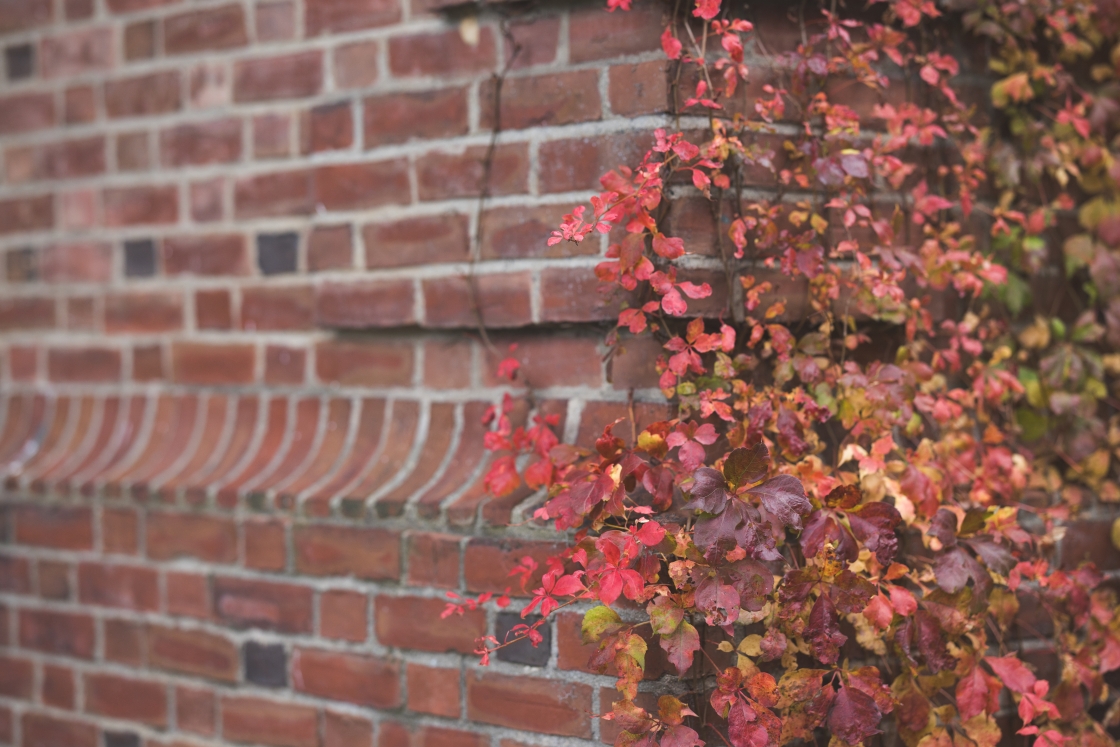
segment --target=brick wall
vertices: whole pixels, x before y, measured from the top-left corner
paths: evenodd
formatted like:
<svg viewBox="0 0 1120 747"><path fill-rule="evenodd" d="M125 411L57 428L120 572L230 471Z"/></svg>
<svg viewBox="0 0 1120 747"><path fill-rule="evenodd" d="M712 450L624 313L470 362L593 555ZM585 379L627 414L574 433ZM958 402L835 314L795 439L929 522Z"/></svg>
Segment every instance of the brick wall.
<svg viewBox="0 0 1120 747"><path fill-rule="evenodd" d="M518 557L547 557L558 538L520 524L536 503L525 490L497 502L485 496L481 414L504 391L492 373L498 358L478 336L466 278L474 268L481 316L498 351L513 343L541 411L559 415L565 440L590 443L605 423L630 414L644 422L664 416L646 342L604 362L600 341L618 300L597 297L592 269L606 243L545 245L559 217L594 189L601 171L640 156L654 127L666 122L671 92L659 47L662 7L644 0L630 13L604 14L600 2L489 10L474 27L419 0L0 0L0 255L0 744L24 747L183 747L235 743L298 747L534 747L612 743L615 729L593 716L611 707L613 679L587 673L577 611L559 615L540 649L509 648L486 670L468 653L479 634L502 635L518 617L489 611L441 621L443 594L502 591ZM695 250L684 272L715 283L707 312L742 308L718 273L720 236L706 201L685 197L667 212L668 229ZM1082 550L1109 569L1120 565L1104 520L1073 524L1062 547L1070 564ZM782 50L799 34L779 6L763 4L754 19L770 50ZM501 124L484 202L478 196L494 121L496 80L513 55L497 101ZM663 674L653 648L648 676Z"/></svg>
<svg viewBox="0 0 1120 747"><path fill-rule="evenodd" d="M518 557L549 555L557 539L527 527L503 528L534 505L528 492L489 501L483 489L482 413L502 392L492 353L479 340L465 280L475 239L480 312L499 351L514 342L542 410L560 415L566 437L585 441L626 410L632 386L643 418L659 415L645 348L604 364L600 339L614 301L596 299L592 269L605 244L545 246L560 216L594 188L603 169L639 157L653 127L665 120L669 88L658 45L662 8L650 2L632 13L607 15L598 3L490 13L481 18L475 43L427 0L0 0L0 399L0 744L24 747L166 747L234 743L300 747L521 747L613 742L611 729L593 717L611 702L613 680L586 673L577 612L559 617L541 649L510 649L486 670L470 654L475 636L508 630L517 614L487 612L441 621L444 593L502 590ZM516 48L499 100L501 128L484 205L477 199L495 111L495 80ZM712 242L704 205L679 212L680 227Z"/></svg>

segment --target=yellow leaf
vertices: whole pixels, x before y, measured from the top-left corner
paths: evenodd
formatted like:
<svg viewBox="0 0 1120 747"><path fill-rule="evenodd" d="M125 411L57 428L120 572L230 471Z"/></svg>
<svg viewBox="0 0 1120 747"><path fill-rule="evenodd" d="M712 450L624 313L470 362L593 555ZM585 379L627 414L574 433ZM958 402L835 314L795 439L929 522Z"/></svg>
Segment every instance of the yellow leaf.
<svg viewBox="0 0 1120 747"><path fill-rule="evenodd" d="M760 656L762 652L760 646L762 638L759 634L753 634L745 637L740 643L738 647L739 652L752 657L756 657Z"/></svg>

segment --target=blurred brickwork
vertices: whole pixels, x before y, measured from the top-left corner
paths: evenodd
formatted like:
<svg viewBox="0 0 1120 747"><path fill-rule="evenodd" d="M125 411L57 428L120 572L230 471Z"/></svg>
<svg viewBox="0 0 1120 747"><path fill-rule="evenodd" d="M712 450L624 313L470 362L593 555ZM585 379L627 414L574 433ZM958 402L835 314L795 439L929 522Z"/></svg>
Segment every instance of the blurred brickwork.
<svg viewBox="0 0 1120 747"><path fill-rule="evenodd" d="M670 77L659 49L663 7L643 1L630 13L606 14L598 3L491 9L474 26L469 10L436 8L420 0L0 0L0 256L0 464L6 479L0 510L0 743L27 747L182 747L234 743L295 747L529 747L613 742L612 728L593 717L611 702L613 679L586 673L577 612L559 616L541 649L510 649L484 670L470 653L476 635L501 634L518 620L516 613L479 612L441 621L444 594L503 591L518 557L545 559L557 539L520 524L535 503L526 490L498 502L485 496L481 415L504 391L493 373L497 358L476 332L480 315L498 352L513 342L540 411L559 415L565 439L590 443L605 423L630 415L645 421L663 416L647 343L605 362L600 342L619 300L598 298L592 270L607 240L547 246L545 239L564 213L586 198L604 170L640 158L655 127L669 123ZM740 305L721 274L721 230L707 203L695 196L674 202L666 223L695 253L685 272L713 283L716 293L700 309L715 316ZM1065 547L1116 568L1105 522L1073 526ZM764 5L756 21L770 51L800 37L781 7ZM498 108L502 130L488 170L483 165ZM748 105L756 89L746 87L731 107ZM478 315L467 289L471 273L477 281ZM781 287L796 314L797 287Z"/></svg>

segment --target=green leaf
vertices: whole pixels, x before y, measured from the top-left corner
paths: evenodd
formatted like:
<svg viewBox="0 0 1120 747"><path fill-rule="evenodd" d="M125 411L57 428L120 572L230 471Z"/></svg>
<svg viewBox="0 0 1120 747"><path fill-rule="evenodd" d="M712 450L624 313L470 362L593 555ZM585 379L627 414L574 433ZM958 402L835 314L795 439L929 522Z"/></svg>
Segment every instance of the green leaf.
<svg viewBox="0 0 1120 747"><path fill-rule="evenodd" d="M660 635L668 635L675 631L680 624L684 617L684 610L673 603L669 597L658 596L646 607L649 615L653 632Z"/></svg>
<svg viewBox="0 0 1120 747"><path fill-rule="evenodd" d="M613 609L600 605L588 610L584 617L581 628L583 644L596 643L606 632L622 623L620 616Z"/></svg>

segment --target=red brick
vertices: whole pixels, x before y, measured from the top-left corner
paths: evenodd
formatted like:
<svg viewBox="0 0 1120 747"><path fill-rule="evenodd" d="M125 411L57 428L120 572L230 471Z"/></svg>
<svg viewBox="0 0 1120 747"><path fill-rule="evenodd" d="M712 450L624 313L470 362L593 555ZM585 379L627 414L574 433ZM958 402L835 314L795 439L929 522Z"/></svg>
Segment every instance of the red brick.
<svg viewBox="0 0 1120 747"><path fill-rule="evenodd" d="M392 36L389 41L389 67L394 76L424 75L448 77L490 71L496 67L496 55L494 39L490 28L481 28L478 43L473 45L467 43L457 29L409 36Z"/></svg>
<svg viewBox="0 0 1120 747"><path fill-rule="evenodd" d="M132 374L135 381L152 381L164 379L163 360L164 356L162 346L158 345L138 346L133 348Z"/></svg>
<svg viewBox="0 0 1120 747"><path fill-rule="evenodd" d="M103 509L101 518L102 524L102 546L105 553L130 554L136 554L138 535L138 517L135 510L124 508L107 508Z"/></svg>
<svg viewBox="0 0 1120 747"><path fill-rule="evenodd" d="M244 46L247 42L243 7L237 3L173 15L165 18L163 27L164 51L169 55L190 53L208 50L228 49Z"/></svg>
<svg viewBox="0 0 1120 747"><path fill-rule="evenodd" d="M69 124L76 124L92 122L97 118L97 105L93 85L78 85L66 89L64 93L64 121Z"/></svg>
<svg viewBox="0 0 1120 747"><path fill-rule="evenodd" d="M149 169L152 164L150 140L147 132L120 133L116 138L116 144L117 168L122 171L140 171Z"/></svg>
<svg viewBox="0 0 1120 747"><path fill-rule="evenodd" d="M78 20L88 18L92 16L94 11L93 0L65 0L64 5L64 12L67 20Z"/></svg>
<svg viewBox="0 0 1120 747"><path fill-rule="evenodd" d="M97 214L99 198L99 193L93 189L79 189L62 192L59 196L59 226L68 229L87 229L96 226L98 222Z"/></svg>
<svg viewBox="0 0 1120 747"><path fill-rule="evenodd" d="M98 328L98 309L97 300L92 297L67 298L67 328L73 330L93 331Z"/></svg>
<svg viewBox="0 0 1120 747"><path fill-rule="evenodd" d="M277 2L266 2L258 3L255 10L256 32L256 38L258 42L291 40L295 35L295 4L290 0L281 0Z"/></svg>
<svg viewBox="0 0 1120 747"><path fill-rule="evenodd" d="M405 219L389 223L377 223L366 225L363 230L367 268L375 268L426 265L444 262L465 262L469 257L468 229L466 216L454 213Z"/></svg>
<svg viewBox="0 0 1120 747"><path fill-rule="evenodd" d="M220 220L225 216L224 204L225 180L220 177L193 182L189 186L190 217L197 222L211 222Z"/></svg>
<svg viewBox="0 0 1120 747"><path fill-rule="evenodd" d="M12 657L0 654L0 695L10 698L30 701L32 697L34 678L34 665L31 660Z"/></svg>
<svg viewBox="0 0 1120 747"><path fill-rule="evenodd" d="M403 158L388 161L322 166L314 171L314 190L317 203L330 210L351 210L369 208L392 204L408 204L409 196L408 164Z"/></svg>
<svg viewBox="0 0 1120 747"><path fill-rule="evenodd" d="M179 110L182 104L180 85L180 73L176 70L168 70L105 83L104 99L106 110L110 118L117 118L163 114Z"/></svg>
<svg viewBox="0 0 1120 747"><path fill-rule="evenodd" d="M105 330L110 333L147 333L168 332L183 329L183 299L179 293L166 291L154 292L146 291L110 294L105 300Z"/></svg>
<svg viewBox="0 0 1120 747"><path fill-rule="evenodd" d="M459 551L460 538L454 535L426 532L408 533L408 584L412 586L435 586L441 588L457 588L459 580Z"/></svg>
<svg viewBox="0 0 1120 747"><path fill-rule="evenodd" d="M41 256L40 271L44 281L57 283L76 282L89 282L106 283L112 278L112 249L108 244L88 242L73 242L52 245L45 248Z"/></svg>
<svg viewBox="0 0 1120 747"><path fill-rule="evenodd" d="M69 668L50 664L45 664L43 669L41 699L45 704L60 708L73 710L75 701L75 679L73 670Z"/></svg>
<svg viewBox="0 0 1120 747"><path fill-rule="evenodd" d="M218 617L236 626L255 626L287 633L310 633L312 629L312 588L293 584L275 583L229 577L214 578L215 611Z"/></svg>
<svg viewBox="0 0 1120 747"><path fill-rule="evenodd" d="M278 345L267 345L265 352L265 369L264 380L266 384L275 385L298 385L304 383L306 376L306 351L302 349Z"/></svg>
<svg viewBox="0 0 1120 747"><path fill-rule="evenodd" d="M39 0L6 0L4 5L5 13L0 15L0 33L6 33L31 28L49 23L53 18L54 3L44 3Z"/></svg>
<svg viewBox="0 0 1120 747"><path fill-rule="evenodd" d="M473 345L470 340L457 337L443 339L433 338L426 343L424 362L424 374L423 379L426 386L441 389L464 389L470 387L472 383L473 355Z"/></svg>
<svg viewBox="0 0 1120 747"><path fill-rule="evenodd" d="M189 100L193 108L200 109L227 107L231 102L233 94L233 83L228 65L223 61L208 58L196 64L189 70L188 79Z"/></svg>
<svg viewBox="0 0 1120 747"><path fill-rule="evenodd" d="M357 716L329 711L325 711L323 715L323 740L322 747L372 747L373 731L373 725L368 719Z"/></svg>
<svg viewBox="0 0 1120 747"><path fill-rule="evenodd" d="M53 300L44 298L25 298L0 298L0 330L47 328L55 326L55 304Z"/></svg>
<svg viewBox="0 0 1120 747"><path fill-rule="evenodd" d="M570 124L601 119L601 109L597 72L592 70L577 71L508 79L503 83L500 101L501 128L514 130L543 126ZM491 81L485 81L480 88L481 127L493 128L495 84Z"/></svg>
<svg viewBox="0 0 1120 747"><path fill-rule="evenodd" d="M58 747L62 745L66 747L96 747L98 743L98 728L92 724L59 718L41 713L25 712L21 718L22 735L23 735L22 747Z"/></svg>
<svg viewBox="0 0 1120 747"><path fill-rule="evenodd" d="M434 91L411 93L392 93L365 99L363 116L364 144L367 149L388 144L404 142L411 139L431 139L456 136L467 133L467 91L461 87Z"/></svg>
<svg viewBox="0 0 1120 747"><path fill-rule="evenodd" d="M39 130L50 127L55 123L56 113L53 93L24 93L0 97L0 134L9 134Z"/></svg>
<svg viewBox="0 0 1120 747"><path fill-rule="evenodd" d="M481 254L483 259L502 259L573 256L578 255L599 254L598 240L591 238L579 244L564 242L551 247L547 243L549 236L559 225L563 214L570 211L570 205L552 205L529 208L514 208L502 207L486 210L482 217L482 241ZM573 302L586 303L586 297L576 297ZM593 271L589 268L585 271L594 278Z"/></svg>
<svg viewBox="0 0 1120 747"><path fill-rule="evenodd" d="M0 592L19 594L26 594L31 592L30 567L27 559L18 556L0 555Z"/></svg>
<svg viewBox="0 0 1120 747"><path fill-rule="evenodd" d="M127 678L106 674L91 674L84 677L85 705L87 711L99 715L162 727L167 724L167 688L163 683Z"/></svg>
<svg viewBox="0 0 1120 747"><path fill-rule="evenodd" d="M408 710L457 719L461 713L460 670L435 667L428 667L420 664L408 663L407 668L408 695L407 704Z"/></svg>
<svg viewBox="0 0 1120 747"><path fill-rule="evenodd" d="M54 225L54 212L52 199L50 195L32 197L22 197L0 200L0 235L14 233L44 229L48 229ZM5 104L0 101L0 112Z"/></svg>
<svg viewBox="0 0 1120 747"><path fill-rule="evenodd" d="M66 600L71 599L71 579L74 569L72 564L62 561L40 560L35 563L39 596L45 599Z"/></svg>
<svg viewBox="0 0 1120 747"><path fill-rule="evenodd" d="M120 380L122 368L120 351L107 348L86 347L84 348L55 348L48 351L47 367L49 380L57 382L114 382Z"/></svg>
<svg viewBox="0 0 1120 747"><path fill-rule="evenodd" d="M35 381L39 375L38 361L39 357L39 349L34 347L13 346L8 349L9 376L16 381Z"/></svg>
<svg viewBox="0 0 1120 747"><path fill-rule="evenodd" d="M386 530L339 526L320 526L296 526L294 537L296 568L301 573L317 576L337 576L348 575L367 580L397 580L400 575L400 537L398 533Z"/></svg>
<svg viewBox="0 0 1120 747"><path fill-rule="evenodd" d="M94 645L94 628L92 619L89 615L22 609L19 613L19 642L21 647L60 655L86 659L92 658Z"/></svg>
<svg viewBox="0 0 1120 747"><path fill-rule="evenodd" d="M112 28L86 28L44 38L40 45L39 67L44 78L54 78L81 75L108 69L114 62Z"/></svg>
<svg viewBox="0 0 1120 747"><path fill-rule="evenodd" d="M560 27L560 17L556 14L526 20L514 20L508 24L508 31L511 42L507 42L505 51L507 63L515 70L556 62L559 45ZM510 62L514 44L520 47L516 57Z"/></svg>
<svg viewBox="0 0 1120 747"><path fill-rule="evenodd" d="M241 312L240 312L242 328L248 331L287 330L307 330L313 328L315 313L313 288L309 285L293 286L292 285L246 288L242 289Z"/></svg>
<svg viewBox="0 0 1120 747"><path fill-rule="evenodd" d="M414 359L412 346L404 343L383 341L339 341L333 340L317 344L316 349L316 375L320 382L345 386L379 387L410 386L413 377Z"/></svg>
<svg viewBox="0 0 1120 747"><path fill-rule="evenodd" d="M287 114L265 114L253 118L253 156L258 159L264 159L282 157L290 155L291 149L291 135L292 117Z"/></svg>
<svg viewBox="0 0 1120 747"><path fill-rule="evenodd" d="M15 526L14 537L16 544L20 544L70 550L93 550L92 512L89 508L57 506L36 506L26 505L14 507L11 512Z"/></svg>
<svg viewBox="0 0 1120 747"><path fill-rule="evenodd" d="M632 117L669 111L669 64L664 61L659 60L643 63L611 66L609 77L609 94L612 112L617 115Z"/></svg>
<svg viewBox="0 0 1120 747"><path fill-rule="evenodd" d="M245 566L259 570L278 571L286 569L286 533L283 521L267 519L252 519L244 522L243 527L245 542Z"/></svg>
<svg viewBox="0 0 1120 747"><path fill-rule="evenodd" d="M108 619L104 623L104 652L105 660L136 667L142 666L145 662L146 656L147 637L145 628L140 624L129 621Z"/></svg>
<svg viewBox="0 0 1120 747"><path fill-rule="evenodd" d="M555 336L518 339L517 349L511 352L504 350L501 356L488 354L486 363L483 367L483 386L501 386L501 381L495 373L502 357L513 357L521 363L520 375L523 381L535 388L544 388L560 386L575 386L600 387L602 382L602 355L599 350L600 338Z"/></svg>
<svg viewBox="0 0 1120 747"><path fill-rule="evenodd" d="M378 731L377 747L413 747L413 736L407 727L398 722L383 719L379 722Z"/></svg>
<svg viewBox="0 0 1120 747"><path fill-rule="evenodd" d="M38 590L41 597L48 599L67 600L71 598L71 579L73 567L70 563L57 561L39 560L37 564Z"/></svg>
<svg viewBox="0 0 1120 747"><path fill-rule="evenodd" d="M103 193L104 220L107 226L121 226L175 223L178 219L178 190L176 186L149 186L105 189Z"/></svg>
<svg viewBox="0 0 1120 747"><path fill-rule="evenodd" d="M244 236L240 234L216 234L199 236L184 236L165 239L162 244L163 271L170 276L186 274L209 276L222 275L241 275L248 274L250 270L249 254Z"/></svg>
<svg viewBox="0 0 1120 747"><path fill-rule="evenodd" d="M365 641L367 637L367 615L368 599L365 594L342 590L329 590L321 593L319 600L320 636L358 642Z"/></svg>
<svg viewBox="0 0 1120 747"><path fill-rule="evenodd" d="M350 225L314 226L308 237L307 262L309 271L352 268L353 264L353 256Z"/></svg>
<svg viewBox="0 0 1120 747"><path fill-rule="evenodd" d="M659 377L654 366L650 366L650 361L656 360L657 356L663 353L663 348L660 342L648 335L621 337L620 342L610 360L610 370L609 379L614 389L623 390L638 388L658 387Z"/></svg>
<svg viewBox="0 0 1120 747"><path fill-rule="evenodd" d="M225 682L236 682L240 672L239 650L236 644L225 637L197 630L181 630L160 626L151 626L147 635L147 651L149 663L154 667L175 672L200 676Z"/></svg>
<svg viewBox="0 0 1120 747"><path fill-rule="evenodd" d="M293 689L316 696L376 708L395 708L401 704L401 696L399 684L400 672L398 663L377 657L302 648L297 648L292 657L292 671Z"/></svg>
<svg viewBox="0 0 1120 747"><path fill-rule="evenodd" d="M547 567L546 560L562 551L565 547L561 543L518 540L501 540L485 538L472 538L467 545L464 556L464 567L467 590L473 592L500 592L511 586L514 593L520 589L520 582L508 574L527 554L539 563L538 571L530 578L526 588L531 592L540 582L540 578Z"/></svg>
<svg viewBox="0 0 1120 747"><path fill-rule="evenodd" d="M318 732L318 712L312 707L246 696L222 697L221 707L222 733L225 740L271 745L278 747L319 747Z"/></svg>
<svg viewBox="0 0 1120 747"><path fill-rule="evenodd" d="M615 320L624 302L629 300L630 294L618 290L613 286L606 286L608 293L600 292L600 283L591 268L549 268L541 272L540 284L541 302L541 322L575 322Z"/></svg>
<svg viewBox="0 0 1120 747"><path fill-rule="evenodd" d="M446 605L446 600L440 598L398 597L379 595L375 600L375 633L381 645L435 652L455 651L464 654L474 651L476 639L486 633L486 616L483 610L466 611L463 616L455 615L442 619L440 615Z"/></svg>
<svg viewBox="0 0 1120 747"><path fill-rule="evenodd" d="M235 522L228 518L176 512L150 512L147 518L146 529L146 543L149 557L155 560L168 560L181 557L189 557L216 563L231 563L237 558L237 534Z"/></svg>
<svg viewBox="0 0 1120 747"><path fill-rule="evenodd" d="M334 50L333 64L336 87L343 89L348 88L363 88L371 85L377 81L378 60L380 55L380 43L376 41L362 41L340 46Z"/></svg>
<svg viewBox="0 0 1120 747"><path fill-rule="evenodd" d="M481 323L488 327L518 327L531 323L531 303L530 296L531 274L527 272L474 275L474 296L472 300L470 284L472 280L461 276L427 280L422 281L425 301L425 325L430 327L471 328Z"/></svg>
<svg viewBox="0 0 1120 747"><path fill-rule="evenodd" d="M172 344L171 354L172 378L178 383L202 385L221 385L248 384L254 380L255 360L255 350L252 344L217 344L182 342L177 341Z"/></svg>
<svg viewBox="0 0 1120 747"><path fill-rule="evenodd" d="M105 141L104 136L93 136L47 144L34 148L9 149L6 154L8 179L13 182L43 179L64 179L100 175L106 170Z"/></svg>
<svg viewBox="0 0 1120 747"><path fill-rule="evenodd" d="M79 567L79 600L84 604L117 607L142 611L155 611L159 604L158 577L154 569L120 565L107 565L96 563L82 563Z"/></svg>
<svg viewBox="0 0 1120 747"><path fill-rule="evenodd" d="M212 616L211 605L211 596L208 577L197 573L167 571L165 581L167 600L167 613L171 615L208 619Z"/></svg>
<svg viewBox="0 0 1120 747"><path fill-rule="evenodd" d="M239 160L242 152L241 141L241 120L228 118L202 123L194 123L179 125L161 132L160 139L161 162L165 166L173 167L219 163L226 163Z"/></svg>
<svg viewBox="0 0 1120 747"><path fill-rule="evenodd" d="M293 172L275 173L240 180L235 183L235 216L240 219L262 217L292 215L308 215L314 212L313 184L310 171L294 171Z"/></svg>
<svg viewBox="0 0 1120 747"><path fill-rule="evenodd" d="M598 190L600 186L599 180L602 175L620 165L634 165L640 162L644 154L653 143L647 133L624 133L602 136L565 139L543 143L540 147L539 156L540 164L539 185L542 192L565 192L585 190Z"/></svg>
<svg viewBox="0 0 1120 747"><path fill-rule="evenodd" d="M225 289L216 289L214 290L200 290L195 293L196 328L201 330L218 329L231 329L233 325L230 292Z"/></svg>
<svg viewBox="0 0 1120 747"><path fill-rule="evenodd" d="M321 89L323 76L322 52L315 50L235 62L233 97L237 103L306 97L315 95Z"/></svg>
<svg viewBox="0 0 1120 747"><path fill-rule="evenodd" d="M124 58L129 61L143 59L150 59L156 55L156 22L152 20L144 20L128 24L124 30Z"/></svg>
<svg viewBox="0 0 1120 747"><path fill-rule="evenodd" d="M401 14L399 4L396 0L306 0L305 21L308 36L314 36L328 32L348 31L392 24L400 20Z"/></svg>
<svg viewBox="0 0 1120 747"><path fill-rule="evenodd" d="M590 714L592 706L592 688L584 684L472 671L467 674L467 715L470 720L500 726L542 733L587 738L591 736Z"/></svg>
<svg viewBox="0 0 1120 747"><path fill-rule="evenodd" d="M199 688L175 687L176 726L181 730L205 736L211 736L215 733L216 699L213 691Z"/></svg>
<svg viewBox="0 0 1120 747"><path fill-rule="evenodd" d="M349 100L315 107L303 113L301 120L301 149L304 154L349 148L353 144L354 129L352 108Z"/></svg>
<svg viewBox="0 0 1120 747"><path fill-rule="evenodd" d="M1062 544L1061 567L1067 569L1077 568L1084 561L1091 560L1100 570L1109 570L1120 568L1120 549L1115 546L1111 539L1112 522L1106 519L1072 521L1067 524L1067 532Z"/></svg>
<svg viewBox="0 0 1120 747"><path fill-rule="evenodd" d="M365 328L407 325L415 322L412 280L389 280L391 281L331 282L318 286L316 296L316 321L319 326L345 328Z"/></svg>
<svg viewBox="0 0 1120 747"><path fill-rule="evenodd" d="M665 27L663 6L644 6L625 13L595 13L591 7L571 14L569 30L570 42L569 58L572 63L579 63L660 50L660 37Z"/></svg>
<svg viewBox="0 0 1120 747"><path fill-rule="evenodd" d="M439 200L478 196L485 176L484 163L490 148L482 146L473 146L460 153L433 152L422 156L417 163L418 194L421 200ZM527 191L529 162L528 145L520 143L498 145L493 152L487 186L489 195L523 194Z"/></svg>

